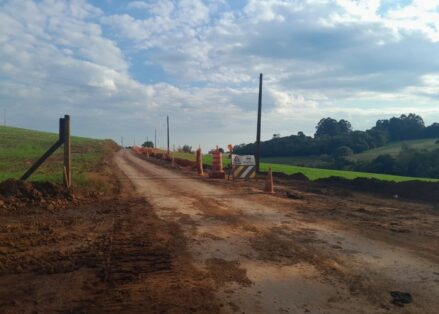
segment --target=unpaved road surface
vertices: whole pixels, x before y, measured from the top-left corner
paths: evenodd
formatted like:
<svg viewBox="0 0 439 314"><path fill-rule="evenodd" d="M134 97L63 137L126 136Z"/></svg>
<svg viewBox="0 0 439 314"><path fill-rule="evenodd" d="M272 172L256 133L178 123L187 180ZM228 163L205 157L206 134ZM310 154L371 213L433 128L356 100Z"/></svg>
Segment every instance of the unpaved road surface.
<svg viewBox="0 0 439 314"><path fill-rule="evenodd" d="M429 205L391 199L387 200L361 195L330 195L307 193L296 190L297 199L290 199L283 195L269 195L259 192L263 183L242 183L220 182L194 176L187 171L173 170L139 158L133 152L121 151L115 157L116 163L140 195L144 196L160 219L175 223L183 232L193 265L202 272L209 273L216 287L216 295L225 313L439 313L439 217L436 209ZM411 303L403 306L392 304L391 291L409 292L413 299ZM285 190L289 187L278 187Z"/></svg>
<svg viewBox="0 0 439 314"><path fill-rule="evenodd" d="M115 190L111 197L88 197L82 194L69 201L65 196L39 193L30 183L8 182L3 187L7 186L8 194L0 193L0 313L204 313L217 313L219 308L210 276L192 266L186 249L185 238L178 224L159 219L145 199L130 193L131 185L120 185L121 190ZM113 175L120 175L115 167ZM31 197L22 196L22 192Z"/></svg>

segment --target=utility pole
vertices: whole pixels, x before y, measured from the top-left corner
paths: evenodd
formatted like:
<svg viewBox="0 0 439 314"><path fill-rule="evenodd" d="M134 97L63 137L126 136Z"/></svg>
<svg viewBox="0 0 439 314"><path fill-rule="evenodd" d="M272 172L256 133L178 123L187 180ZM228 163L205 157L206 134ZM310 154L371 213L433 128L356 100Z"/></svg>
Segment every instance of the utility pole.
<svg viewBox="0 0 439 314"><path fill-rule="evenodd" d="M260 73L259 86L259 92L258 107L257 126L256 147L256 173L260 173L260 147L261 127L261 119L262 99L262 85L263 75L264 74Z"/></svg>
<svg viewBox="0 0 439 314"><path fill-rule="evenodd" d="M154 148L157 148L157 141L156 143L157 137L157 130L155 127L154 140Z"/></svg>
<svg viewBox="0 0 439 314"><path fill-rule="evenodd" d="M4 126L6 126L6 108L4 108L4 122L3 120L4 124L3 122Z"/></svg>
<svg viewBox="0 0 439 314"><path fill-rule="evenodd" d="M169 155L170 151L170 143L169 128L169 116L167 116L167 152Z"/></svg>

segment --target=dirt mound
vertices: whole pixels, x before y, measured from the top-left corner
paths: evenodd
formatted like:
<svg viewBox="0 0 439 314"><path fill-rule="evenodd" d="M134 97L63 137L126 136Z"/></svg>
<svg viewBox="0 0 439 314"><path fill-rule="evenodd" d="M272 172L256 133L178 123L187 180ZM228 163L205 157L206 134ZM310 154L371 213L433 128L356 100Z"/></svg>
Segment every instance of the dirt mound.
<svg viewBox="0 0 439 314"><path fill-rule="evenodd" d="M42 198L49 197L67 197L69 194L67 190L62 187L58 185L53 184L49 182L28 182L11 179L0 182L0 195L6 198L11 197L23 199L37 200Z"/></svg>
<svg viewBox="0 0 439 314"><path fill-rule="evenodd" d="M328 177L330 178L318 179L316 182L326 185L336 186L348 189L367 192L376 193L376 194L389 196L397 198L401 197L410 199L414 199L426 201L439 201L439 183L432 182L414 181L396 182L386 181L370 178L358 178L351 180L339 177Z"/></svg>
<svg viewBox="0 0 439 314"><path fill-rule="evenodd" d="M184 167L188 167L195 168L196 166L196 162L184 159L179 158L175 158L175 163L179 165L180 166Z"/></svg>
<svg viewBox="0 0 439 314"><path fill-rule="evenodd" d="M273 172L273 176L276 178L283 179L292 180L305 181L309 181L308 177L306 177L303 173L297 172L299 173L294 173L289 175L284 173L278 172Z"/></svg>

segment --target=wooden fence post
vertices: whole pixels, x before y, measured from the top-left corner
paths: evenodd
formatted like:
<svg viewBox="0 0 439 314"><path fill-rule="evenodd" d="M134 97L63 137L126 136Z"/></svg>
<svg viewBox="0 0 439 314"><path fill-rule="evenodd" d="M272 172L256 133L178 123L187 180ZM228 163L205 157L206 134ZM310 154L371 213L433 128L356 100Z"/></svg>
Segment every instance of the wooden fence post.
<svg viewBox="0 0 439 314"><path fill-rule="evenodd" d="M64 119L64 128L63 132L64 146L64 152L65 184L68 189L69 188L71 187L71 152L70 131L70 116L65 114Z"/></svg>
<svg viewBox="0 0 439 314"><path fill-rule="evenodd" d="M25 180L31 176L44 162L51 155L62 145L64 144L64 169L63 173L64 181L65 186L70 189L71 187L71 153L70 130L70 116L65 114L64 118L59 118L59 138L56 143L51 146L26 172L19 180Z"/></svg>

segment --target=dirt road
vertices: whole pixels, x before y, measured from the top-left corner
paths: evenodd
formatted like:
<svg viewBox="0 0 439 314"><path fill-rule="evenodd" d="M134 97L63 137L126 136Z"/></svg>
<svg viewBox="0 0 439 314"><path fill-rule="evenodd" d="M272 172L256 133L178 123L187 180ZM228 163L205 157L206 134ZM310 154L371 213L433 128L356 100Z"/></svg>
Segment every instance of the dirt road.
<svg viewBox="0 0 439 314"><path fill-rule="evenodd" d="M183 230L195 267L211 274L217 288L216 296L222 301L224 313L390 313L436 313L439 308L439 216L429 205L404 202L397 200L382 200L364 196L348 197L319 195L299 192L299 199L262 194L254 185L243 186L238 184L212 182L207 179L199 179L181 171L168 169L139 158L129 151L121 151L116 156L115 161L140 194L146 198L161 219L177 223ZM409 305L399 306L391 303L391 291L409 292L414 300Z"/></svg>

